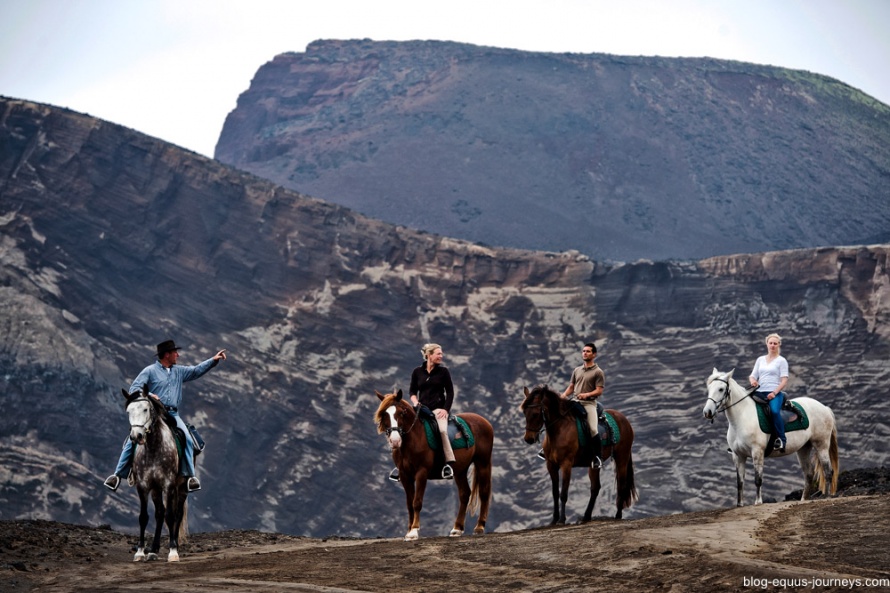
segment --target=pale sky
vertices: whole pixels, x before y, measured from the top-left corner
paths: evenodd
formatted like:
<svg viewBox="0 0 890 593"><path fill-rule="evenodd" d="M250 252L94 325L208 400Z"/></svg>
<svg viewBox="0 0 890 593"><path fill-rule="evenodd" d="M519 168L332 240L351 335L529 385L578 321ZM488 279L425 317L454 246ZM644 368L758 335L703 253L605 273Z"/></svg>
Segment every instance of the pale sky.
<svg viewBox="0 0 890 593"><path fill-rule="evenodd" d="M259 67L281 52L303 52L309 43L317 39L440 40L534 51L722 58L806 70L836 78L890 105L890 0L267 0L0 0L0 94L66 107L129 127L211 157L225 119Z"/></svg>

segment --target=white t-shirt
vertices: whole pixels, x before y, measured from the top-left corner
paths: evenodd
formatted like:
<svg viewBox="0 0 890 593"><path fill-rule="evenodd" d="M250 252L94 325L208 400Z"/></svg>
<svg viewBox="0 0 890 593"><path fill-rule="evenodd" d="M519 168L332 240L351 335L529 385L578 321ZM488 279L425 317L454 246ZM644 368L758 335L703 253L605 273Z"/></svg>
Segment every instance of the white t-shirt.
<svg viewBox="0 0 890 593"><path fill-rule="evenodd" d="M758 391L775 391L779 386L783 377L788 377L789 373L787 360L784 357L778 356L770 362L767 362L767 356L763 355L758 358L755 363L754 368L751 374L759 383Z"/></svg>

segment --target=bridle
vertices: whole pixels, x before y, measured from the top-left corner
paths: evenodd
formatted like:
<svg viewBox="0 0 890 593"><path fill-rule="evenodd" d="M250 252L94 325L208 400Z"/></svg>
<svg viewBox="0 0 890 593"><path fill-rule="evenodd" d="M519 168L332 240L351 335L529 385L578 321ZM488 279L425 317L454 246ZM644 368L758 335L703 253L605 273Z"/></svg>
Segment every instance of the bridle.
<svg viewBox="0 0 890 593"><path fill-rule="evenodd" d="M414 420L409 428L404 429L398 424L398 420L395 427L390 426L384 429L387 439L389 439L392 433L395 432L401 437L405 437L405 434L410 433L414 428L418 421L420 417L419 410L415 409L415 416ZM392 404L391 408L392 407L397 407L397 404ZM393 416L390 416L395 420L394 414Z"/></svg>
<svg viewBox="0 0 890 593"><path fill-rule="evenodd" d="M541 408L541 413L542 423L540 428L536 432L535 442L540 442L540 434L546 431L546 430L552 423L548 421L547 411L547 407L544 403L543 396L540 396L541 400L537 403L533 404L524 404L522 408L524 410L535 408ZM526 431L531 431L528 425L529 419L526 415Z"/></svg>
<svg viewBox="0 0 890 593"><path fill-rule="evenodd" d="M128 402L127 407L134 403L142 401L148 402L149 406L149 419L142 425L130 423L131 428L140 428L146 435L150 434L152 425L153 425L155 417L153 404L148 398L140 396Z"/></svg>
<svg viewBox="0 0 890 593"><path fill-rule="evenodd" d="M712 382L717 381L723 382L726 386L723 397L719 401L709 396L707 399L715 404L715 411L714 416L721 412L723 412L741 403L746 399L752 396L754 390L747 392L746 395L734 403L729 405L725 405L726 398L730 395L730 385L727 379L717 377L712 380ZM713 422L713 415L710 420Z"/></svg>

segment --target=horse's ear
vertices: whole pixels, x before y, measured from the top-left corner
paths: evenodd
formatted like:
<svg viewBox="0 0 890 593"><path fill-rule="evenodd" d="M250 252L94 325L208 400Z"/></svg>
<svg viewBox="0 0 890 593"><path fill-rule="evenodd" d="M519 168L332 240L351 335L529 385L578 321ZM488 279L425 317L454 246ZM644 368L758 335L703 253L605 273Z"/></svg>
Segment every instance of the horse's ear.
<svg viewBox="0 0 890 593"><path fill-rule="evenodd" d="M719 374L718 368L714 367L712 372L712 376L713 375Z"/></svg>
<svg viewBox="0 0 890 593"><path fill-rule="evenodd" d="M397 402L401 401L403 397L403 393L401 389L399 389L396 394L395 402L396 401Z"/></svg>
<svg viewBox="0 0 890 593"><path fill-rule="evenodd" d="M732 378L732 376L734 372L735 368L732 368L727 374L727 378Z"/></svg>
<svg viewBox="0 0 890 593"><path fill-rule="evenodd" d="M149 387L147 383L143 386L142 392L142 396L146 398L150 397L149 396Z"/></svg>
<svg viewBox="0 0 890 593"><path fill-rule="evenodd" d="M385 396L375 389L375 393L380 400L382 401L385 397Z"/></svg>
<svg viewBox="0 0 890 593"><path fill-rule="evenodd" d="M525 397L529 397L530 393L530 392L527 386L525 387L524 388L524 393Z"/></svg>

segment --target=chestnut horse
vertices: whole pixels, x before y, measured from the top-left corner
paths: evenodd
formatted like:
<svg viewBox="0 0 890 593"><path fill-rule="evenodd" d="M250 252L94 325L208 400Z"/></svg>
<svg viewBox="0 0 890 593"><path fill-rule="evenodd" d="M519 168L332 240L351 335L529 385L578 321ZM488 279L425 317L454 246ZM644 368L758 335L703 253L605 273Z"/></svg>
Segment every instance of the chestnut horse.
<svg viewBox="0 0 890 593"><path fill-rule="evenodd" d="M405 491L409 518L408 531L404 540L415 540L419 538L420 517L427 481L441 475L443 461L429 445L424 424L413 407L403 399L402 390L384 395L375 391L381 402L374 418L378 426L378 433L385 433L392 450L392 457L399 470L399 479ZM494 437L492 425L483 417L473 413L457 414L470 428L474 442L470 447L455 448L454 481L458 490L460 505L450 536L455 537L463 534L468 508L473 515L478 512L478 520L473 534L484 534L492 492L492 470L491 461ZM468 477L470 464L474 467L471 485Z"/></svg>
<svg viewBox="0 0 890 593"><path fill-rule="evenodd" d="M133 476L140 500L140 532L138 548L133 561L154 560L158 558L161 534L165 521L169 534L169 551L167 560L171 562L179 561L178 546L187 537L187 489L185 485L186 478L179 476L180 455L174 436L175 421L167 413L158 399L149 396L147 384L141 393L128 394L127 390L122 390L131 428L129 437L136 445L133 461ZM148 503L149 496L153 501L155 512L155 527L152 545L146 555L145 549L145 532L149 520Z"/></svg>
<svg viewBox="0 0 890 593"><path fill-rule="evenodd" d="M592 455L588 448L580 446L577 419L571 409L572 403L545 385L540 385L531 390L524 388L525 397L520 407L526 419L524 440L530 444L538 442L540 431L545 433L543 446L547 469L551 479L553 499L553 513L551 525L564 525L566 521L565 510L573 467L587 467L590 481L590 497L582 522L591 521L593 509L601 486L599 468L591 468ZM621 519L623 510L629 508L637 498L631 450L634 437L634 430L624 415L615 410L607 409L607 413L613 417L618 426L618 442L614 444L603 444L602 455L604 461L610 458L614 459L617 488L616 504L617 508L616 519Z"/></svg>

